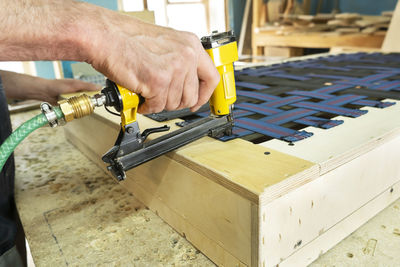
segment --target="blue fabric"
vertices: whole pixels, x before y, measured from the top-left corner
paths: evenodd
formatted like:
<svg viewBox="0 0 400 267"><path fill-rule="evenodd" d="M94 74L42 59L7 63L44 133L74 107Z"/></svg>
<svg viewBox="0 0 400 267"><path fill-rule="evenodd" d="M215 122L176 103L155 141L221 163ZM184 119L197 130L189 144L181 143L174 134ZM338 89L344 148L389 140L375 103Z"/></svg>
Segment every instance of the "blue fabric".
<svg viewBox="0 0 400 267"><path fill-rule="evenodd" d="M14 160L12 155L6 163L0 174L0 256L10 249L15 245L16 233L17 229L15 219L16 210L14 200ZM6 138L10 135L12 131L6 99L0 76L0 143L2 144Z"/></svg>

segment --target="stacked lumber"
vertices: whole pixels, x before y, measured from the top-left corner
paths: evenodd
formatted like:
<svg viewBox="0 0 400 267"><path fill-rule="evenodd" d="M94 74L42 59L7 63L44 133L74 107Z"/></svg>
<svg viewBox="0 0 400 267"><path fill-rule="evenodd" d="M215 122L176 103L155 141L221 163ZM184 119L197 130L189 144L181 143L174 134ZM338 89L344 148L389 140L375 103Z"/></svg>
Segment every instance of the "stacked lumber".
<svg viewBox="0 0 400 267"><path fill-rule="evenodd" d="M299 15L293 14L281 15L279 20L260 28L262 30L276 31L277 34L287 35L298 32L323 32L337 34L355 33L372 34L385 34L389 26L393 12L391 11L384 11L381 16L371 16L361 15L357 13L322 14L312 15Z"/></svg>

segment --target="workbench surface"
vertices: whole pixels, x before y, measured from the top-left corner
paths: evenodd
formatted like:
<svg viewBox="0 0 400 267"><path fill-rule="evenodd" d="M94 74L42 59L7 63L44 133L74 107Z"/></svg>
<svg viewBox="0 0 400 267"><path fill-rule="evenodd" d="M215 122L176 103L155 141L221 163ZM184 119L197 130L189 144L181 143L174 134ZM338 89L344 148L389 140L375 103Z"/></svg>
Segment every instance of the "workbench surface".
<svg viewBox="0 0 400 267"><path fill-rule="evenodd" d="M146 209L139 201L65 140L62 126L54 129L44 128L37 130L17 147L15 154L16 162L16 202L36 266L102 265L123 266L214 266L214 264L150 210ZM391 205L312 264L312 266L375 266L379 265L394 266L400 262L400 199ZM40 111L36 110L12 115L14 128ZM93 129L94 136L97 129Z"/></svg>

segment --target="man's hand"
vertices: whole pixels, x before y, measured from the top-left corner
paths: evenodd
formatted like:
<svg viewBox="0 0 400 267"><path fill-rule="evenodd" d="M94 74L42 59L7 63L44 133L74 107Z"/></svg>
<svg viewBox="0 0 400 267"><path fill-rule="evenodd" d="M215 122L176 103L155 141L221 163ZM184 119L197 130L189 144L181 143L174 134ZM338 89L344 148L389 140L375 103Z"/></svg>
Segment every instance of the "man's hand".
<svg viewBox="0 0 400 267"><path fill-rule="evenodd" d="M64 94L82 91L92 91L101 90L100 86L94 84L72 79L50 80L12 72L4 71L0 71L0 74L5 92L8 98L24 100L27 99L34 99L48 102L53 105L57 104L59 95Z"/></svg>
<svg viewBox="0 0 400 267"><path fill-rule="evenodd" d="M198 38L194 34L174 30L145 23L128 16L122 16L113 12L107 12L103 20L108 42L99 37L101 33L93 38L91 51L95 52L88 61L95 68L117 83L143 96L146 100L145 104L141 106L139 112L144 113L159 112L163 110L174 110L189 107L195 110L207 102L219 81L219 74L209 56L203 48Z"/></svg>
<svg viewBox="0 0 400 267"><path fill-rule="evenodd" d="M134 18L93 5L69 0L18 0L14 1L0 1L0 15L3 19L0 23L0 30L3 34L0 38L0 60L73 60L89 62L96 69L115 82L141 95L146 99L146 103L140 108L139 112L144 113L160 112L164 109L171 110L189 107L193 110L197 109L208 100L219 81L219 75L212 61L202 47L200 41L195 35L149 24Z"/></svg>
<svg viewBox="0 0 400 267"><path fill-rule="evenodd" d="M219 75L211 59L203 48L198 38L192 33L178 31L146 23L131 17L106 10L102 10L102 15L95 18L87 17L87 24L94 26L93 30L88 33L93 41L89 43L89 57L87 61L96 69L117 83L143 96L146 100L145 104L141 106L139 112L144 113L160 112L164 109L173 110L189 107L195 110L208 101L219 80Z"/></svg>

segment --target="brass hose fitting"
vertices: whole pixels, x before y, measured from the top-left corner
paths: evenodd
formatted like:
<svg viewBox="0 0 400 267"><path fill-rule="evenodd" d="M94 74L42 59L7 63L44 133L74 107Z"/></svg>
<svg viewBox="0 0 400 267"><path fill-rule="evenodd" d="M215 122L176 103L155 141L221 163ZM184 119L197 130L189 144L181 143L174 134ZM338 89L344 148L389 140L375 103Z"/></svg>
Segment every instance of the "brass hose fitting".
<svg viewBox="0 0 400 267"><path fill-rule="evenodd" d="M98 94L92 97L90 97L85 94L81 95L72 97L71 98L59 101L58 103L64 115L65 122L73 121L72 120L81 118L85 116L90 115L94 112L94 108L101 106L105 103L105 96L102 94Z"/></svg>

